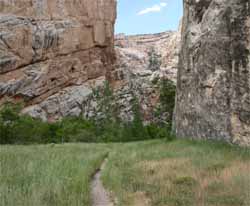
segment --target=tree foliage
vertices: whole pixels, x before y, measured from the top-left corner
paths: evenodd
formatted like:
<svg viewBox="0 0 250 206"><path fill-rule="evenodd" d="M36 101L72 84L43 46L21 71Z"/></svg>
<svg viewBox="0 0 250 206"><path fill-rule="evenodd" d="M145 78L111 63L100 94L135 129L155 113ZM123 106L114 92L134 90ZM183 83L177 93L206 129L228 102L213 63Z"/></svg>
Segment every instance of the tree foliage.
<svg viewBox="0 0 250 206"><path fill-rule="evenodd" d="M160 70L161 64L162 64L161 59L161 55L157 53L155 49L153 47L149 50L148 54L149 58L149 62L148 69L152 71L156 71Z"/></svg>
<svg viewBox="0 0 250 206"><path fill-rule="evenodd" d="M35 119L27 115L20 114L21 109L21 105L7 104L0 109L0 144L41 144L54 143L77 142L121 142L141 140L156 138L162 138L169 137L169 134L166 128L155 124L145 125L143 121L143 116L141 112L140 103L136 95L133 95L132 107L133 119L131 122L126 122L121 120L118 114L119 107L116 103L112 88L107 82L101 90L94 91L96 96L97 94L100 107L98 108L98 112L103 114L100 119L85 119L82 117L70 117L64 118L60 121L56 122L44 122L39 119ZM161 100L165 102L165 100L171 97L173 90L169 91L162 91ZM169 110L174 106L168 102L163 108Z"/></svg>

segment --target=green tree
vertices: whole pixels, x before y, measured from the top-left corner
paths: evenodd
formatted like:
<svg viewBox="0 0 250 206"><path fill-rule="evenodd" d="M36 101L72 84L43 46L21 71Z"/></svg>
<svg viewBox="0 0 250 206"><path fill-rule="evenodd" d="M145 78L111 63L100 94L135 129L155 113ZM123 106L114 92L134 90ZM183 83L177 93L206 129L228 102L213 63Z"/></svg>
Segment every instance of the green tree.
<svg viewBox="0 0 250 206"><path fill-rule="evenodd" d="M165 113L167 114L167 119L164 120L167 121L163 123L166 124L167 124L169 128L171 127L173 114L175 105L176 87L174 83L170 80L166 79L162 79L160 82L160 104L156 111L156 116L160 116Z"/></svg>
<svg viewBox="0 0 250 206"><path fill-rule="evenodd" d="M115 118L117 118L117 108L115 102L115 97L113 93L113 90L109 82L107 81L105 81L104 86L103 88L99 88L93 92L97 100L98 107L98 111L96 111L100 114L102 114L102 121L109 121Z"/></svg>
<svg viewBox="0 0 250 206"><path fill-rule="evenodd" d="M154 48L153 46L149 51L148 54L149 58L149 62L148 69L152 71L156 71L160 70L161 64L162 64L161 59L161 55L158 54Z"/></svg>
<svg viewBox="0 0 250 206"><path fill-rule="evenodd" d="M143 116L141 110L140 103L138 99L134 93L133 95L132 106L133 118L132 122L126 124L125 131L127 131L127 135L128 140L139 140L148 139L148 134L144 125L143 120ZM126 128L127 127L129 128Z"/></svg>
<svg viewBox="0 0 250 206"><path fill-rule="evenodd" d="M115 98L112 87L108 81L106 81L103 88L99 89L98 90L94 92L97 98L97 103L99 108L97 113L102 115L103 116L96 121L96 125L97 135L100 136L100 141L105 141L103 142L112 141L119 141L120 137L120 133L121 122L119 116L119 109L117 104Z"/></svg>

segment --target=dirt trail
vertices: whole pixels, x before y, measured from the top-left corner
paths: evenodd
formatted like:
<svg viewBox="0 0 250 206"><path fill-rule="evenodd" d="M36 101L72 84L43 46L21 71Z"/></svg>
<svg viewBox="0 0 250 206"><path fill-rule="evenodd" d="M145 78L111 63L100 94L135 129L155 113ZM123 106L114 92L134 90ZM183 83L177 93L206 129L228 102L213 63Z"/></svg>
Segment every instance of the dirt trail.
<svg viewBox="0 0 250 206"><path fill-rule="evenodd" d="M114 206L114 204L112 202L109 194L105 189L102 183L101 178L101 173L105 167L105 166L107 162L107 157L103 162L100 168L96 173L94 176L91 187L91 191L92 199L93 206Z"/></svg>

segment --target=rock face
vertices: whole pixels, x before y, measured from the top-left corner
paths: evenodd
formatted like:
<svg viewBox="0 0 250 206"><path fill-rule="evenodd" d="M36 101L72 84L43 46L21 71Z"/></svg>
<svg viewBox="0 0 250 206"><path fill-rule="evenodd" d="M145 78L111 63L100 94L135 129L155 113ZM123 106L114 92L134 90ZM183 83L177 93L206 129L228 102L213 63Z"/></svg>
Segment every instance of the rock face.
<svg viewBox="0 0 250 206"><path fill-rule="evenodd" d="M148 74L149 58L149 53L152 48L154 49L156 53L160 55L161 67L159 71L156 71L155 76L157 72L157 74L161 76L165 76L175 82L177 77L178 58L180 42L180 35L181 33L180 30L177 32L175 31L171 31L154 34L135 35L127 36L123 35L125 34L120 34L116 36L115 44L116 48L116 52L118 56L118 60L120 60L122 64L127 64L127 67L132 71L139 71L137 72L143 71Z"/></svg>
<svg viewBox="0 0 250 206"><path fill-rule="evenodd" d="M51 120L56 119L61 116L65 116L72 113L77 115L81 112L79 106L90 92L90 88L105 78L109 78L115 58L114 45L114 25L116 17L116 0L88 0L76 1L54 0L0 0L0 103L10 99L16 101L24 100L26 107L25 112Z"/></svg>
<svg viewBox="0 0 250 206"><path fill-rule="evenodd" d="M184 137L190 137L226 140L226 141L243 145L250 145L250 39L250 0L184 0L184 13L182 35L182 42L179 66L178 77L176 105L175 125L174 129L177 136Z"/></svg>
<svg viewBox="0 0 250 206"><path fill-rule="evenodd" d="M117 35L115 39L115 46L117 58L117 65L113 79L116 79L115 92L120 107L122 119L130 120L132 116L132 106L133 96L137 97L140 104L144 119L147 122L156 121L154 117L154 113L159 103L159 93L160 91L159 84L156 84L155 80L165 79L165 78L176 82L178 59L180 40L180 32L162 32L164 33L127 36L123 34ZM155 71L150 70L149 65L149 53L153 48L159 56L159 60L163 64ZM163 113L161 117L163 119L168 115Z"/></svg>
<svg viewBox="0 0 250 206"><path fill-rule="evenodd" d="M154 83L155 79L167 78L176 82L180 32L165 32L157 34L128 36L118 35L114 41L114 25L116 17L116 0L84 0L80 1L52 0L0 0L0 105L6 101L24 102L25 107L23 112L47 121L54 121L66 116L77 116L82 115L87 118L98 115L98 101L94 98L93 89L103 87L105 81L109 80L114 88L116 101L119 106L122 119L131 120L132 114L132 106L133 96L137 97L141 106L145 121L153 121L153 112L159 102L159 86ZM156 72L149 69L149 52L152 47L161 57L162 66Z"/></svg>

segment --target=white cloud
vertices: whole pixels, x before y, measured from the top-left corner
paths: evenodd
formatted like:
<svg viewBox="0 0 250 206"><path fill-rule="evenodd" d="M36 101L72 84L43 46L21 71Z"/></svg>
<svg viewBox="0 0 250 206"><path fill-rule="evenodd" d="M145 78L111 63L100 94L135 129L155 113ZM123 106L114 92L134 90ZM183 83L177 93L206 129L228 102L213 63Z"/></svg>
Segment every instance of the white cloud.
<svg viewBox="0 0 250 206"><path fill-rule="evenodd" d="M156 4L151 7L146 8L138 12L137 15L143 15L149 13L156 12L160 12L162 9L163 8L167 6L167 3L166 2L162 2L158 4Z"/></svg>
<svg viewBox="0 0 250 206"><path fill-rule="evenodd" d="M160 5L162 7L166 7L167 5L167 3L165 2L161 2Z"/></svg>

